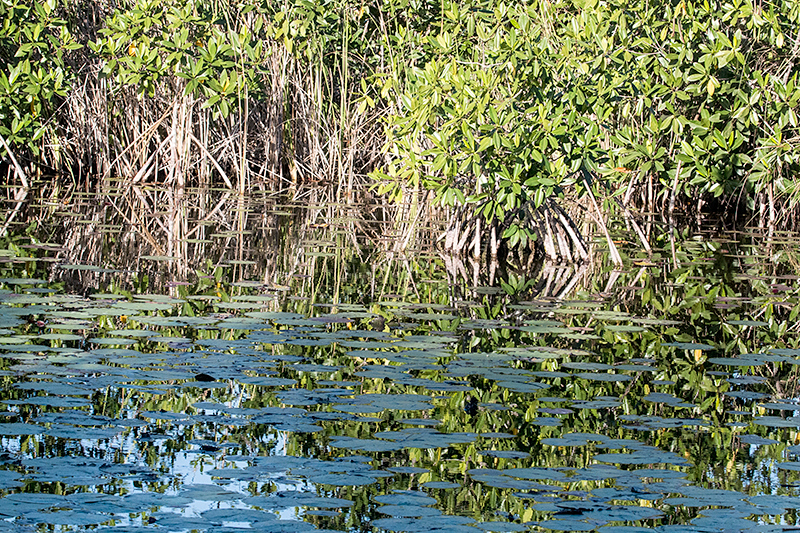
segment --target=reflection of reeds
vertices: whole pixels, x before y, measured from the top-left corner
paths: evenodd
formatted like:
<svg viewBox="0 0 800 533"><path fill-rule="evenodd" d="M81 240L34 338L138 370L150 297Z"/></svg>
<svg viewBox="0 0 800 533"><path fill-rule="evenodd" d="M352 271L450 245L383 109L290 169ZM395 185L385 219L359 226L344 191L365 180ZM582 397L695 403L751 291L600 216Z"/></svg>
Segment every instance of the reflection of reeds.
<svg viewBox="0 0 800 533"><path fill-rule="evenodd" d="M73 52L68 59L77 74L73 88L55 119L57 136L41 159L50 161L73 180L67 191L82 190L97 194L100 202L110 202L114 217L137 234L144 253L181 257L175 268L186 272L190 251L186 239L204 239L206 223L214 221L244 235L248 230L247 210L254 192L276 194L287 202L328 203L351 206L338 216L347 218L351 244L359 245L355 233L363 233L364 224L355 221L362 215L357 205L369 198L367 176L379 158L382 137L378 120L381 110L357 109L354 99L349 50L326 50L320 44L319 57L302 59L290 53L281 41L266 41L262 63L247 73L257 86L257 95L252 97L248 83L238 85L230 114L214 117L214 108L206 108L204 100L186 92L186 81L174 75L160 76L153 95L141 94L137 87L99 76L103 61L86 48ZM85 6L67 6L76 21L72 30L83 36L83 41L95 40L113 8L102 3ZM232 12L230 6L211 4L205 6L219 15L217 23L236 31L253 22L252 16ZM229 195L238 195L237 220L232 223L222 209L229 209ZM63 190L52 184L51 201L61 202ZM243 80L246 66L243 59L234 68ZM225 189L224 197L213 199L212 189ZM366 221L374 217L375 207L364 211ZM339 59L332 62L324 56L331 53Z"/></svg>

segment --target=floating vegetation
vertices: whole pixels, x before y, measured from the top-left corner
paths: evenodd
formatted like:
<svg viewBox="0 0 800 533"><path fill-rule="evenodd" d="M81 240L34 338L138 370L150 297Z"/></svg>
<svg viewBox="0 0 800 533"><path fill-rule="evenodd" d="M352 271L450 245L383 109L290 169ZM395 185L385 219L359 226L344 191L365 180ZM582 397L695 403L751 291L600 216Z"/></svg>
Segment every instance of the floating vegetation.
<svg viewBox="0 0 800 533"><path fill-rule="evenodd" d="M785 269L764 264L757 279L723 276L713 262L698 260L720 254L703 248L680 251L687 267L651 271L647 278L626 272L609 288L610 273L600 272L564 300L530 292L454 289L447 277L428 270L424 291L418 277L394 279L395 295L369 295L375 276L349 278L351 297L330 298L330 263L319 263L281 285L234 278L231 272L255 267L249 260L234 260L212 279L200 277L191 283L165 282L163 294L150 285L133 292L114 281L89 294L49 280L47 261L28 279L26 263L0 263L0 444L0 516L9 531L33 531L40 527L101 531L188 530L339 531L370 527L382 531L597 531L601 533L652 531L776 531L797 526L792 510L800 506L798 342L794 325L799 292L789 287L776 296L771 287ZM62 268L64 276L126 276L122 273ZM402 280L415 281L418 291L401 291ZM737 308L717 307L735 297Z"/></svg>

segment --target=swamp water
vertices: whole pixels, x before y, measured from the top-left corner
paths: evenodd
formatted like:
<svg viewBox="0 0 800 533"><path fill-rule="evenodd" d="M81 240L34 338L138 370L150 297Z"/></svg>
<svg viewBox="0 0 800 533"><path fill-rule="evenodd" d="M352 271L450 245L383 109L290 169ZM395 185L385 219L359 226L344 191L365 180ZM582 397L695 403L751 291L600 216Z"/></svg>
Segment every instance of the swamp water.
<svg viewBox="0 0 800 533"><path fill-rule="evenodd" d="M253 257L293 257L282 278L264 275L263 264L238 256L169 284L163 257L136 257L135 269L63 263L75 246L14 237L0 254L0 531L407 531L597 531L603 533L715 531L786 531L798 524L800 480L800 405L798 401L798 239L788 235L780 243L761 234L699 235L675 244L665 240L652 259L633 260L623 273L602 266L601 256L587 268L547 268L532 278L506 273L492 286L476 286L466 266L430 254L382 263L342 253L346 235L331 230L327 237L280 252L253 250Z"/></svg>

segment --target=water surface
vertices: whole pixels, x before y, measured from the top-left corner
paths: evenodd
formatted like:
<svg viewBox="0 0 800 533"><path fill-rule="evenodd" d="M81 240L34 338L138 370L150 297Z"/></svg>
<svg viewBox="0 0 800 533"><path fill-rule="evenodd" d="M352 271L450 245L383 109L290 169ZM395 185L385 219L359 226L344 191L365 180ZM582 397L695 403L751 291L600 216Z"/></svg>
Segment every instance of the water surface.
<svg viewBox="0 0 800 533"><path fill-rule="evenodd" d="M491 281L484 268L434 254L432 246L392 257L381 246L353 248L347 221L312 225L304 217L302 238L281 246L244 249L245 235L218 235L207 242L206 256L177 273L170 256L139 254L124 264L109 258L109 234L101 232L107 252L92 250L92 260L78 261L74 246L17 235L0 250L0 518L0 531L66 530L175 531L597 531L604 533L647 531L781 531L797 524L800 416L797 389L797 239L793 234L770 240L757 231L722 235L701 232L689 239L660 241L652 258L629 249L630 263L621 273L604 266L602 250L585 266L543 265L526 273L500 267Z"/></svg>

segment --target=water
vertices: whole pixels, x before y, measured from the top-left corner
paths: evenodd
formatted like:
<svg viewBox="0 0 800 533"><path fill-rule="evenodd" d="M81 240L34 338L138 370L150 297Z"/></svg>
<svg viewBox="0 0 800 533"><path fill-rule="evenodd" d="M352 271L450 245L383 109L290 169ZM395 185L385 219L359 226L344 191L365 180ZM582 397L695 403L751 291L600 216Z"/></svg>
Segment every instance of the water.
<svg viewBox="0 0 800 533"><path fill-rule="evenodd" d="M797 239L793 234L770 240L759 232L716 235L701 232L680 241L659 240L653 258L640 257L631 245L627 270L611 271L596 248L594 263L583 267L543 267L527 273L497 268L490 286L488 269L433 254L432 239L421 235L416 252L392 257L353 232L350 221L295 215L275 207L284 222L260 235L220 232L184 256L176 243L171 260L127 243L122 235L89 229L51 233L46 244L19 233L0 249L0 374L4 382L0 398L0 531L66 530L177 531L600 531L780 531L797 523L800 409L797 399ZM100 249L74 247L92 235Z"/></svg>

